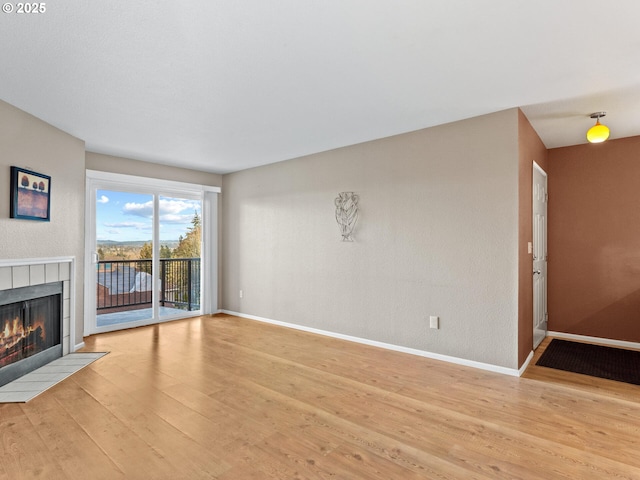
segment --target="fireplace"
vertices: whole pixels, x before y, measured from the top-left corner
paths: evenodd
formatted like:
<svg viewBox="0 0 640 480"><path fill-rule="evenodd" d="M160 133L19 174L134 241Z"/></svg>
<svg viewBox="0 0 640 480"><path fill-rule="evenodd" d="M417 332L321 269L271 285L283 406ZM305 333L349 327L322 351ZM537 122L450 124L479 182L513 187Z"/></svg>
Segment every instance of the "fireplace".
<svg viewBox="0 0 640 480"><path fill-rule="evenodd" d="M63 282L55 282L39 285L29 286L0 291L0 386L1 386L62 356L62 352Z"/></svg>

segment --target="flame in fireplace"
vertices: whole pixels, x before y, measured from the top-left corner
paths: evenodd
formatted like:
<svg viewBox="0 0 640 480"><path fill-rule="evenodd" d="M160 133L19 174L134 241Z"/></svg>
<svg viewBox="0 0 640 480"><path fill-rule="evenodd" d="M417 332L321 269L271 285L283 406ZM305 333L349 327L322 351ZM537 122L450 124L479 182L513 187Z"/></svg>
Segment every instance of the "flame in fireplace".
<svg viewBox="0 0 640 480"><path fill-rule="evenodd" d="M11 351L12 348L21 343L32 333L40 328L41 335L44 336L44 323L39 321L29 325L25 328L22 321L19 317L12 319L6 319L4 323L4 327L0 334L0 359L4 353Z"/></svg>
<svg viewBox="0 0 640 480"><path fill-rule="evenodd" d="M18 340L24 337L26 333L22 327L22 323L19 317L17 317L12 320L6 320L2 338L0 338L0 345L6 345L8 348L13 343Z"/></svg>
<svg viewBox="0 0 640 480"><path fill-rule="evenodd" d="M5 321L5 327L1 338L8 338L14 336L19 336L23 337L34 331L39 327L45 328L43 322L36 322L35 324L27 326L27 328L23 327L21 319L17 317L12 320Z"/></svg>
<svg viewBox="0 0 640 480"><path fill-rule="evenodd" d="M12 320L9 319L5 321L5 326L2 337L0 340L0 342L5 342L15 337L22 338L24 335L24 330L22 326L21 318L17 317Z"/></svg>
<svg viewBox="0 0 640 480"><path fill-rule="evenodd" d="M10 337L17 328L17 323L19 320L17 317L13 322L13 329L10 329L10 327L11 321L9 320L5 322L5 326L3 334L3 338L7 338Z"/></svg>

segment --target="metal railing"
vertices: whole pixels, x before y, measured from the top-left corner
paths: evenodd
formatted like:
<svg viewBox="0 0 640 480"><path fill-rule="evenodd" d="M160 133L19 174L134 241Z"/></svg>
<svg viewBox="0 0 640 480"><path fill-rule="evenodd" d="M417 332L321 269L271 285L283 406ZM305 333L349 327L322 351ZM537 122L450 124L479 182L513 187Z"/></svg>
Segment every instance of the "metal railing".
<svg viewBox="0 0 640 480"><path fill-rule="evenodd" d="M152 259L147 259L125 261L127 260L99 261L97 267L97 310L113 309L148 305L152 304ZM200 309L200 291L201 265L200 258L181 258L177 259L160 259L160 280L158 300L161 306L191 311Z"/></svg>

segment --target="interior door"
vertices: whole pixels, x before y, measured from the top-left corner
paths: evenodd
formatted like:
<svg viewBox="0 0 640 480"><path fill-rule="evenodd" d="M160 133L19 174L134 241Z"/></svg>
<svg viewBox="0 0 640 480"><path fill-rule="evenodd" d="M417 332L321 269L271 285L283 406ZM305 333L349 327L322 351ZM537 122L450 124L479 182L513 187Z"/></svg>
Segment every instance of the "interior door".
<svg viewBox="0 0 640 480"><path fill-rule="evenodd" d="M538 346L546 336L547 328L547 260L548 256L547 247L547 207L548 203L547 176L546 172L534 162L533 171L533 252L533 327L534 349Z"/></svg>

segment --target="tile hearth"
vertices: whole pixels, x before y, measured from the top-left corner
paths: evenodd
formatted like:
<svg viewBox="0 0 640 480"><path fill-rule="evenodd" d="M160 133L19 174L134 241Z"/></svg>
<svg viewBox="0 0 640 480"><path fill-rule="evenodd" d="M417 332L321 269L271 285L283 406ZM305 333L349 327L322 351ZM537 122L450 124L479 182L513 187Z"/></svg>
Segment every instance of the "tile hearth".
<svg viewBox="0 0 640 480"><path fill-rule="evenodd" d="M84 353L81 352L77 353L73 353L57 359L1 387L0 388L0 403L23 403L32 399L105 355L108 352L90 352Z"/></svg>

